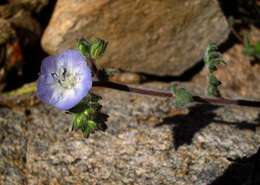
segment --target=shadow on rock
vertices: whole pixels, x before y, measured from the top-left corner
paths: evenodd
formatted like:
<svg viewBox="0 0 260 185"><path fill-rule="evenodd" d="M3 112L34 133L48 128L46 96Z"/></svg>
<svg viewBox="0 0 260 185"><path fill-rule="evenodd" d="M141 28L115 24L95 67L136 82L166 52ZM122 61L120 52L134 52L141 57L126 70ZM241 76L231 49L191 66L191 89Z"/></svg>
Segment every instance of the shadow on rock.
<svg viewBox="0 0 260 185"><path fill-rule="evenodd" d="M214 111L221 107L216 105L215 105L198 104L194 106L189 108L189 113L185 115L179 115L165 118L163 122L155 126L170 125L172 126L172 132L174 145L175 149L177 149L182 145L187 144L191 144L193 138L196 133L207 126L211 123L217 123L227 125L233 125L240 129L246 129L250 130L255 131L257 126L260 126L258 123L260 118L251 123L245 121L239 122L231 122L225 121L219 118L219 117Z"/></svg>
<svg viewBox="0 0 260 185"><path fill-rule="evenodd" d="M259 27L260 23L260 13L259 9L260 9L259 3L255 0L228 0L230 1L223 0L219 0L219 3L224 13L227 17L232 17L236 19L239 19L241 23L245 26L249 24L252 24L256 26L257 27Z"/></svg>
<svg viewBox="0 0 260 185"><path fill-rule="evenodd" d="M259 148L257 153L249 157L235 160L233 164L231 164L228 168L224 173L224 174L211 183L210 185L259 185L260 183L260 148Z"/></svg>

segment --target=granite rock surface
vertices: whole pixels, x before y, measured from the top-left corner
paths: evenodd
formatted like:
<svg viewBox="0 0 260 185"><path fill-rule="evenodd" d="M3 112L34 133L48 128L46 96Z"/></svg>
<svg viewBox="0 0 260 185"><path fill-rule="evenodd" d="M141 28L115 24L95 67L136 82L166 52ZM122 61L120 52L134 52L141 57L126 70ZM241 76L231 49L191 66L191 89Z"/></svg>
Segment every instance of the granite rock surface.
<svg viewBox="0 0 260 185"><path fill-rule="evenodd" d="M94 91L102 96L103 111L110 116L107 123L108 129L104 132L98 132L85 139L79 132L70 132L71 120L70 116L51 107L37 103L24 106L20 105L18 109L0 107L0 127L1 131L0 138L0 184L10 185L35 184L118 184L155 184L199 185L218 184L241 184L251 180L257 184L260 173L257 169L257 151L260 145L260 130L259 109L247 108L232 106L225 107L221 106L196 104L191 105L187 108L179 109L174 108L172 99L155 98L148 96L142 96L111 90L98 88ZM186 88L192 90L193 93L203 94L201 87L185 83ZM161 89L167 89L169 85L162 83L150 83L145 86ZM20 98L28 98L28 102L32 96L25 97ZM17 96L14 101L19 102ZM257 176L251 176L254 172Z"/></svg>

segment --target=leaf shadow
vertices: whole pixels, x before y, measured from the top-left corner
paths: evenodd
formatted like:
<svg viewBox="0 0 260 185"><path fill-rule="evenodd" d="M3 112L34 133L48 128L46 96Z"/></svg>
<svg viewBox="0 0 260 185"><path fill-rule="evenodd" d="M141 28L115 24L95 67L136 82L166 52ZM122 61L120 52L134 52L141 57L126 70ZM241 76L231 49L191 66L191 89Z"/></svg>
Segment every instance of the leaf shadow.
<svg viewBox="0 0 260 185"><path fill-rule="evenodd" d="M216 123L228 125L233 125L240 129L245 129L255 131L258 126L260 126L260 125L255 123L255 122L259 123L260 121L260 117L259 117L253 122L241 121L243 122L230 122L223 120L221 120L217 114L214 111L221 107L217 105L199 104L197 104L189 108L189 113L185 115L178 115L165 118L162 122L156 125L156 127L158 127L164 125L169 125L172 127L172 131L173 143L176 150L182 145L187 144L191 144L193 138L195 134L213 122Z"/></svg>
<svg viewBox="0 0 260 185"><path fill-rule="evenodd" d="M210 185L259 185L260 183L260 147L257 152L254 154L252 156L234 160L234 161L223 174L223 175L214 180Z"/></svg>

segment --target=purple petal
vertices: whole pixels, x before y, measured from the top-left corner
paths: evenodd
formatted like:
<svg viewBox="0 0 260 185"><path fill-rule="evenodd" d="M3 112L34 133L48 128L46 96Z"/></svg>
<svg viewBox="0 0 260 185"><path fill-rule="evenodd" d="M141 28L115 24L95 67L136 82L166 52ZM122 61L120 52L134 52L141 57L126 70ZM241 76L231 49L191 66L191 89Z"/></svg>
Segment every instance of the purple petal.
<svg viewBox="0 0 260 185"><path fill-rule="evenodd" d="M44 58L42 62L40 72L41 70L41 74L45 74L55 72L57 69L56 56L49 56L45 58L45 60Z"/></svg>
<svg viewBox="0 0 260 185"><path fill-rule="evenodd" d="M54 104L58 101L59 101L59 97L57 96L55 96L55 91L53 85L53 78L49 75L41 75L37 81L37 96L45 103L53 105Z"/></svg>
<svg viewBox="0 0 260 185"><path fill-rule="evenodd" d="M67 50L63 53L57 56L58 65L60 65L70 68L70 67L75 68L82 68L80 67L85 66L85 62L86 63L84 58L79 51L70 49L71 50Z"/></svg>
<svg viewBox="0 0 260 185"><path fill-rule="evenodd" d="M84 73L81 74L81 82L82 84L81 89L78 89L78 92L77 92L79 96L84 97L86 96L86 92L88 93L92 86L92 76L91 71L89 67L85 66L86 68L85 70L84 68Z"/></svg>

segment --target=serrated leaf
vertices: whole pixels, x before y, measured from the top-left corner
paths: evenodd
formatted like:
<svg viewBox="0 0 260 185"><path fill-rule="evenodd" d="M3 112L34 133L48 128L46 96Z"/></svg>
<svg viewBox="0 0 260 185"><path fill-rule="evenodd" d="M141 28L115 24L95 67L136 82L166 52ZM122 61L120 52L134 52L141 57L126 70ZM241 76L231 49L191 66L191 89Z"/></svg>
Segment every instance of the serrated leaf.
<svg viewBox="0 0 260 185"><path fill-rule="evenodd" d="M78 113L82 112L88 108L91 108L95 110L99 110L102 106L98 103L101 98L101 97L92 93L89 93L85 98L81 100L78 104L69 110L69 112L74 113Z"/></svg>
<svg viewBox="0 0 260 185"><path fill-rule="evenodd" d="M220 95L220 93L217 87L212 85L209 85L208 88L208 95L210 96L219 97Z"/></svg>
<svg viewBox="0 0 260 185"><path fill-rule="evenodd" d="M216 77L214 74L210 74L209 77L209 84L213 86L217 86L216 87L220 85L221 85L221 83Z"/></svg>
<svg viewBox="0 0 260 185"><path fill-rule="evenodd" d="M216 77L215 74L214 74L217 69L218 65L227 63L225 62L221 53L217 51L218 47L214 44L210 44L206 50L205 54L204 55L204 61L207 66L209 70L208 85L208 95L213 96L220 96L219 89L218 91L218 86L222 84L221 83Z"/></svg>

